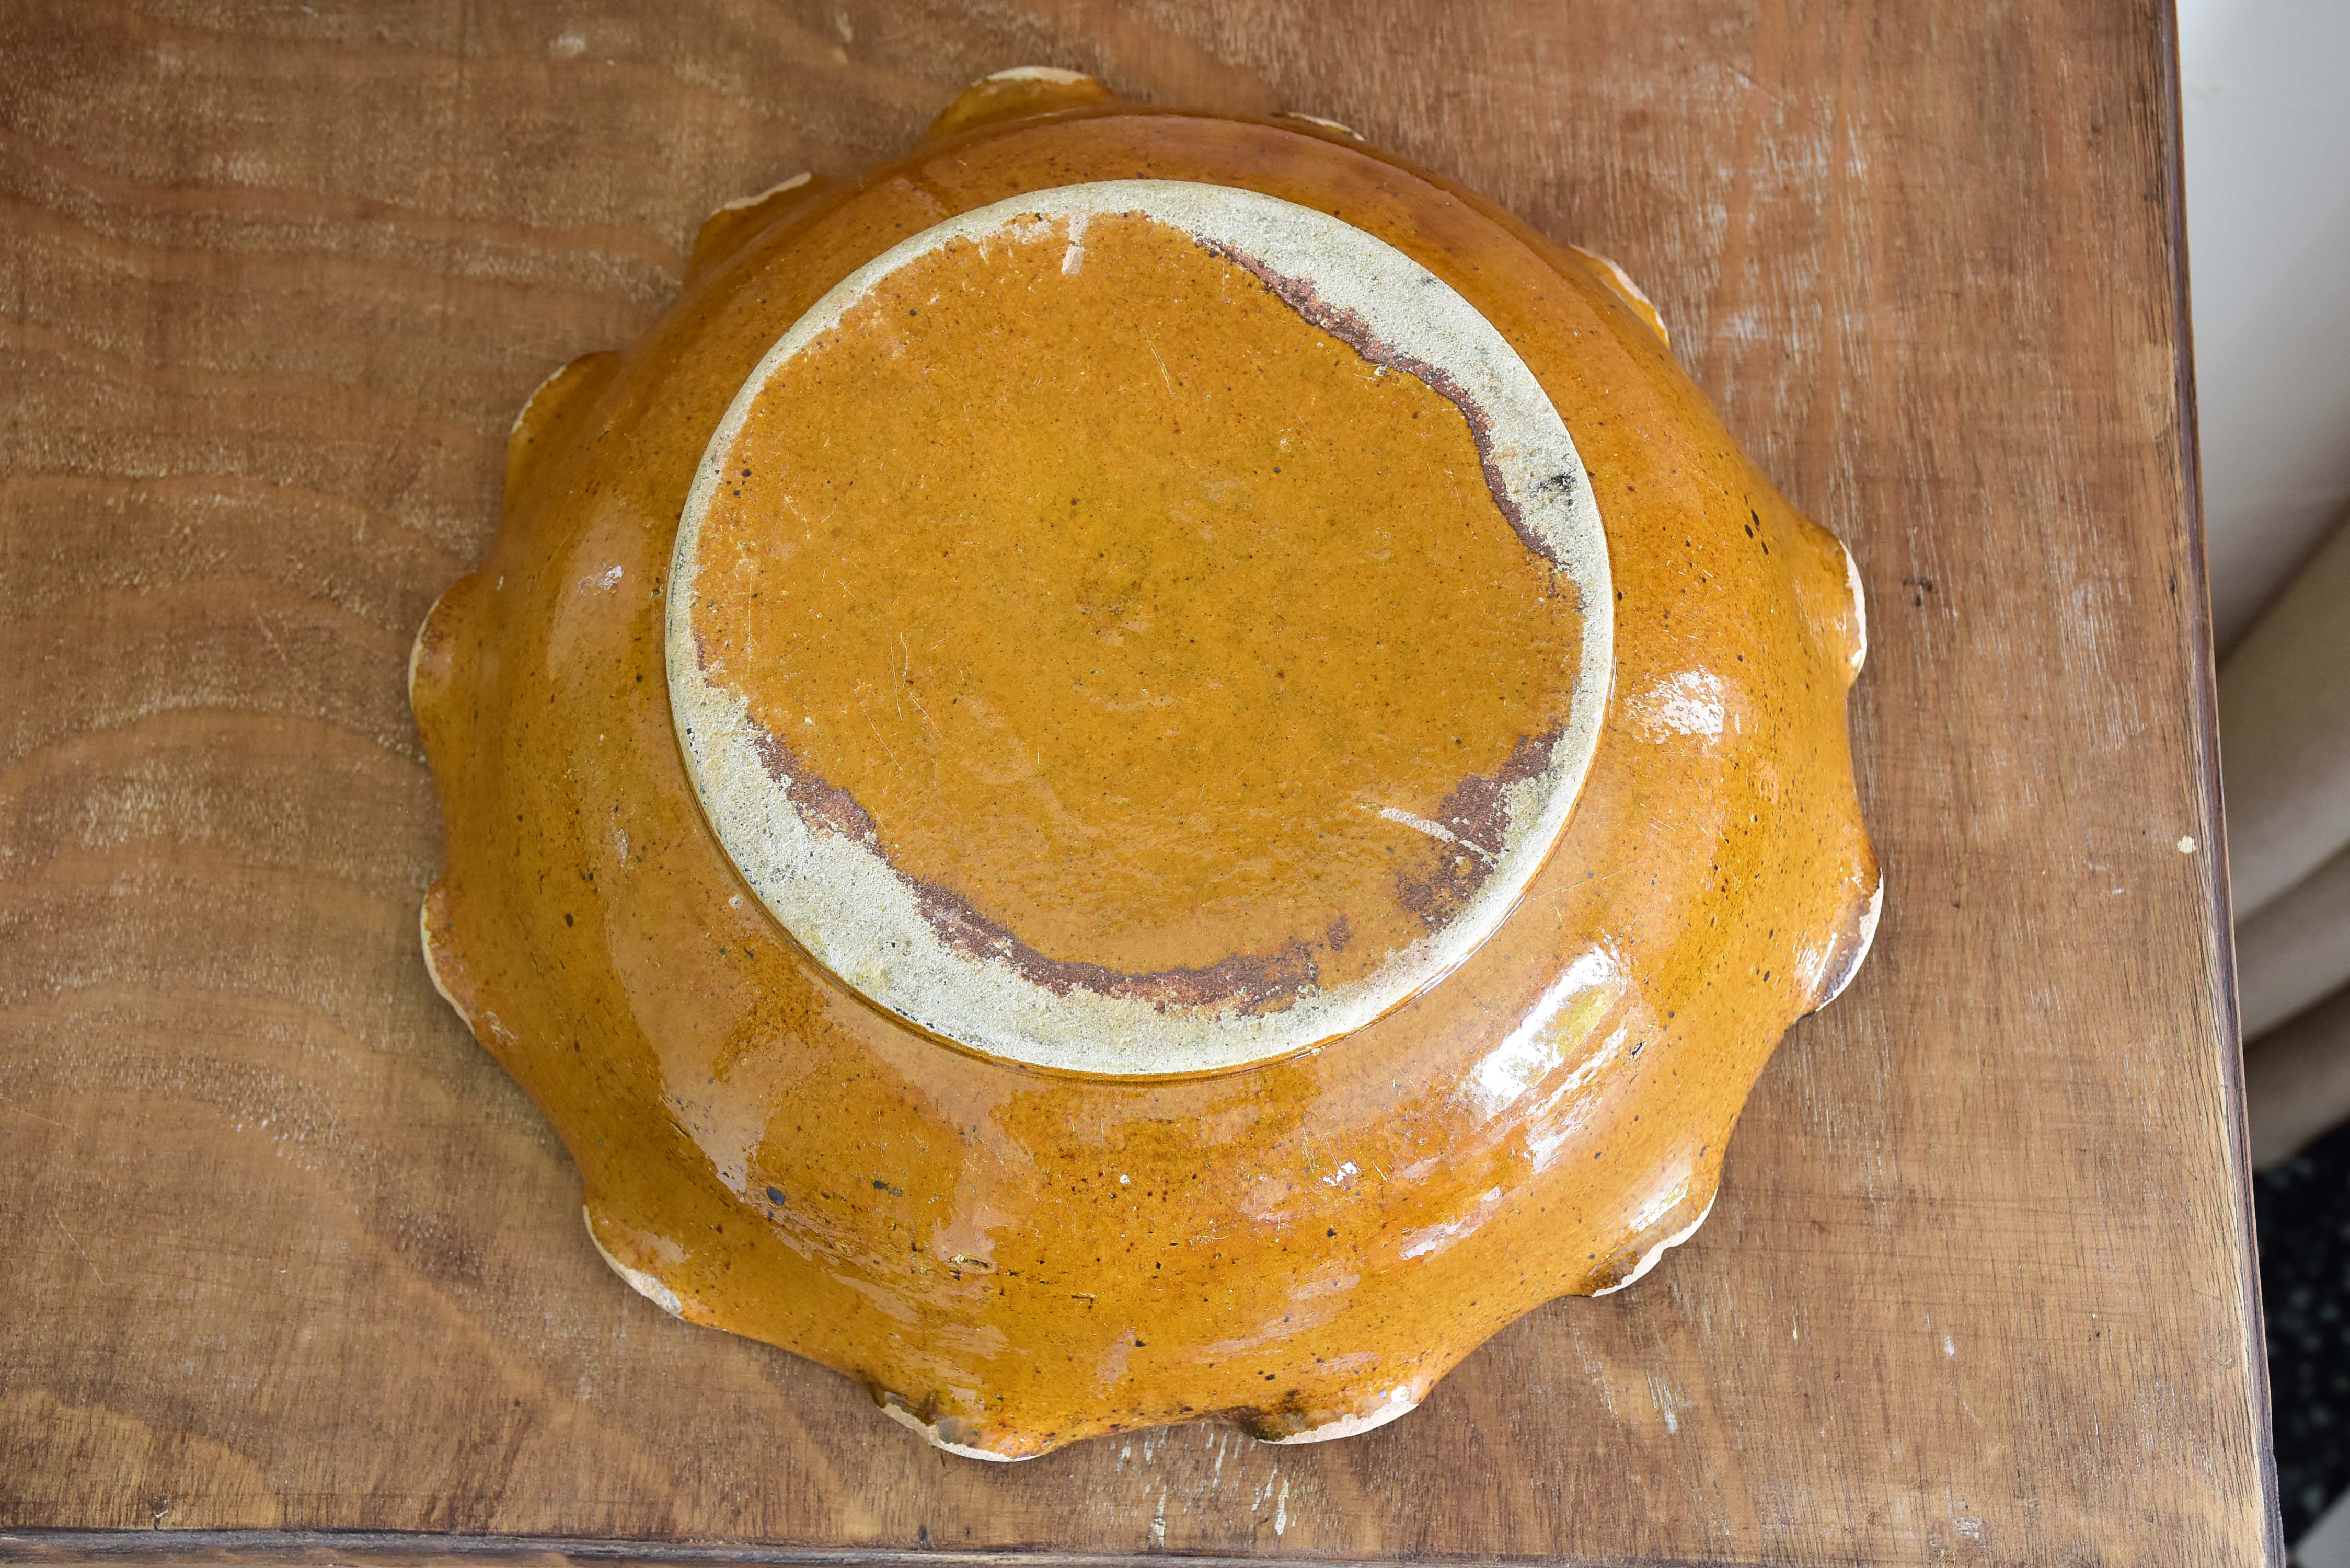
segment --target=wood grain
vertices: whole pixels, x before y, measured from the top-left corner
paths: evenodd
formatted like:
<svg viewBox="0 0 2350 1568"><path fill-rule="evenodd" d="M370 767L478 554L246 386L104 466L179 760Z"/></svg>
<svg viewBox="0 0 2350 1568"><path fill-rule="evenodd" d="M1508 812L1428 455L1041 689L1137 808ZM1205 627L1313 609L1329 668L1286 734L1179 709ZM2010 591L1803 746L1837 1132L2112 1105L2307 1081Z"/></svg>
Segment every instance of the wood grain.
<svg viewBox="0 0 2350 1568"><path fill-rule="evenodd" d="M968 0L918 5L54 3L0 16L0 1553L336 1561L682 1552L759 1542L818 1556L900 1552L1383 1559L1419 1554L1747 1563L2250 1563L2277 1560L2228 963L2187 364L2171 40L2159 0L2051 5L1598 0L1575 6ZM805 167L845 174L905 145L961 82L1022 62L1087 69L1135 98L1331 116L1622 262L1657 297L1686 361L1791 496L1852 542L1874 603L1875 652L1855 711L1865 801L1891 884L1878 950L1850 995L1790 1037L1751 1108L1708 1231L1630 1293L1542 1309L1468 1361L1417 1415L1368 1438L1294 1452L1186 1429L995 1469L925 1450L830 1373L664 1317L607 1274L578 1226L577 1179L537 1116L433 995L416 954L415 907L440 858L432 798L401 691L412 628L491 537L504 428L537 379L573 355L621 343L660 311L704 213Z"/></svg>

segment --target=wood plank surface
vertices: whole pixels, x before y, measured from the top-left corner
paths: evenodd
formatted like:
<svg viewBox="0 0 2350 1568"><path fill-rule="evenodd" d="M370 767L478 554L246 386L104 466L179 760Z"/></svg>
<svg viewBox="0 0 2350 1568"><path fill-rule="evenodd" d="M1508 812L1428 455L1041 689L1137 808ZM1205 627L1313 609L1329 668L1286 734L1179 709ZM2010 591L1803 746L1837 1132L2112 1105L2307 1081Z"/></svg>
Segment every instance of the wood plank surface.
<svg viewBox="0 0 2350 1568"><path fill-rule="evenodd" d="M1423 1555L1767 1563L2246 1563L2276 1560L2224 917L2185 324L2170 21L2162 1L1815 0L1131 4L1068 0L281 3L17 0L0 7L0 1529L6 1555L387 1560L447 1552L581 1555L761 1542L817 1555L903 1552L1368 1559ZM1138 99L1331 116L1622 262L1656 296L1685 361L1790 495L1853 544L1871 597L1875 649L1854 709L1864 800L1890 880L1878 949L1850 994L1789 1038L1738 1134L1709 1228L1629 1293L1539 1310L1461 1366L1419 1412L1371 1438L1293 1451L1199 1428L1091 1444L1011 1468L941 1457L879 1418L860 1387L783 1354L671 1321L610 1277L581 1231L577 1179L537 1115L434 995L417 956L416 906L440 859L434 802L401 688L413 628L491 537L507 422L549 369L639 332L665 306L702 215L803 168L848 174L905 147L960 83L1027 62L1087 69Z"/></svg>

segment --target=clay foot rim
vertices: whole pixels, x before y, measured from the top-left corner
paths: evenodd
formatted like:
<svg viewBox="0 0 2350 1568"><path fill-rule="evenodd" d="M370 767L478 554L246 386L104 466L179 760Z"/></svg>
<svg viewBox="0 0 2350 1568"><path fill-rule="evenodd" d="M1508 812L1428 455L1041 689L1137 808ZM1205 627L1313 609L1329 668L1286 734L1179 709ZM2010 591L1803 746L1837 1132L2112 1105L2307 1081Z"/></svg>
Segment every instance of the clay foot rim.
<svg viewBox="0 0 2350 1568"><path fill-rule="evenodd" d="M1381 240L1315 210L1220 184L1122 180L1050 188L962 214L901 243L837 286L781 337L744 383L708 446L681 520L668 593L667 665L678 735L715 836L774 916L832 973L884 1010L977 1052L1076 1073L1184 1075L1277 1058L1342 1037L1442 978L1504 919L1562 830L1587 771L1612 674L1612 589L1597 505L1565 425L1514 349L1457 291Z"/></svg>

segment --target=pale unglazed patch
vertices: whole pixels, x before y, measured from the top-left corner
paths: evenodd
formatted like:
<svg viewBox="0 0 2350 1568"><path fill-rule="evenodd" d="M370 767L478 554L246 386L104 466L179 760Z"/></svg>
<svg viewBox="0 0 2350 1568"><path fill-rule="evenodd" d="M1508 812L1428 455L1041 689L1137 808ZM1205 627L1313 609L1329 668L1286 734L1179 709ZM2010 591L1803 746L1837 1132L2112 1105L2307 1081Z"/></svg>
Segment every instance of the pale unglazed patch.
<svg viewBox="0 0 2350 1568"><path fill-rule="evenodd" d="M1865 590L1856 560L1849 547L1839 537L1836 541L1843 556L1852 611L1855 644L1850 661L1850 672L1856 680L1863 670L1868 649L1867 617Z"/></svg>
<svg viewBox="0 0 2350 1568"><path fill-rule="evenodd" d="M1631 1272L1617 1282L1590 1293L1592 1298L1606 1296L1626 1289L1642 1278L1657 1266L1666 1251L1690 1240L1705 1223L1718 1197L1718 1190L1714 1197L1710 1197L1704 1210L1686 1227L1660 1241L1645 1251Z"/></svg>
<svg viewBox="0 0 2350 1568"><path fill-rule="evenodd" d="M1877 882L1863 909L1856 925L1854 949L1840 977L1814 1007L1814 1011L1824 1008L1841 995L1857 975L1872 946L1881 919L1886 881L1880 869Z"/></svg>
<svg viewBox="0 0 2350 1568"><path fill-rule="evenodd" d="M449 591L444 591L432 604L412 639L405 671L405 689L411 710L416 707L417 685L421 667L428 648L428 641L433 631L433 624L449 597Z"/></svg>
<svg viewBox="0 0 2350 1568"><path fill-rule="evenodd" d="M1305 1430L1274 1437L1260 1437L1255 1439L1271 1445L1297 1446L1336 1440L1363 1434L1388 1425L1419 1407L1422 1393L1405 1384L1391 1389L1381 1402L1367 1410L1348 1413ZM952 1420L926 1421L902 1396L884 1391L876 1399L886 1417L923 1437L933 1448L956 1456L998 1463L1017 1463L1040 1456L1036 1453L1007 1454L958 1441L948 1433L958 1428Z"/></svg>
<svg viewBox="0 0 2350 1568"><path fill-rule="evenodd" d="M1282 119L1294 120L1312 125L1341 134L1358 141L1365 140L1357 130L1336 120L1299 111L1288 110L1278 113L1274 118Z"/></svg>
<svg viewBox="0 0 2350 1568"><path fill-rule="evenodd" d="M813 178L812 172L802 171L754 193L725 202L712 211L712 215L751 210L773 197L791 192L809 183Z"/></svg>
<svg viewBox="0 0 2350 1568"><path fill-rule="evenodd" d="M629 1285L669 1314L684 1319L683 1303L676 1293L656 1275L624 1263L606 1247L598 1233L593 1210L583 1206L582 1216L592 1243L606 1263Z"/></svg>
<svg viewBox="0 0 2350 1568"><path fill-rule="evenodd" d="M1569 245L1569 249L1604 270L1618 289L1633 302L1646 323L1667 347L1670 346L1669 333L1654 301L1620 265L1608 256L1579 245Z"/></svg>
<svg viewBox="0 0 2350 1568"><path fill-rule="evenodd" d="M1065 86L1093 82L1097 79L1084 73L1063 68L1040 66L1008 67L981 78L982 82L1029 81Z"/></svg>
<svg viewBox="0 0 2350 1568"><path fill-rule="evenodd" d="M595 1233L595 1209L580 1204L580 1219L588 1227L588 1241L601 1259L642 1298L683 1324L691 1324L691 1316L686 1316L686 1304L660 1275L649 1270L638 1270L613 1257L610 1247L604 1245L604 1238Z"/></svg>
<svg viewBox="0 0 2350 1568"><path fill-rule="evenodd" d="M1512 910L1563 828L1588 770L1613 673L1613 597L1605 538L1588 476L1560 417L1515 349L1460 293L1388 243L1327 214L1257 192L1200 182L1133 180L1090 182L1035 192L960 215L900 243L836 286L778 339L743 383L709 443L681 516L670 576L665 649L674 721L691 780L719 841L771 914L831 972L879 1006L941 1036L987 1054L1060 1070L1105 1075L1170 1075L1224 1069L1311 1050L1356 1030L1440 979L1479 946ZM739 437L772 379L895 271L947 247L1076 230L1094 216L1135 214L1169 226L1253 274L1300 315L1444 392L1472 423L1496 499L1521 536L1576 587L1583 626L1566 720L1542 768L1502 792L1508 820L1488 877L1447 924L1391 953L1367 976L1338 986L1307 988L1280 1012L1255 1012L1232 1002L1185 1007L1080 987L1049 988L1003 959L951 946L875 843L811 822L768 768L746 698L705 675L693 629L701 525Z"/></svg>
<svg viewBox="0 0 2350 1568"><path fill-rule="evenodd" d="M1351 1412L1322 1425L1284 1436L1261 1439L1269 1443L1283 1445L1303 1445L1336 1440L1366 1433L1388 1424L1413 1411L1420 1402L1419 1394L1407 1384L1394 1387L1380 1404L1365 1412Z"/></svg>
<svg viewBox="0 0 2350 1568"><path fill-rule="evenodd" d="M582 361L577 358L567 362L543 379L534 389L509 425L508 439L510 443L522 432L543 400Z"/></svg>
<svg viewBox="0 0 2350 1568"><path fill-rule="evenodd" d="M944 1434L946 1423L925 1421L899 1395L883 1392L879 1397L879 1407L887 1417L920 1435L934 1447L945 1452L961 1457L1000 1463L1019 1462L1037 1456L1034 1454L1005 1454L958 1442Z"/></svg>
<svg viewBox="0 0 2350 1568"><path fill-rule="evenodd" d="M428 978L437 992L470 1028L474 1024L474 1013L459 998L443 973L432 928L432 905L428 899L419 909L420 945Z"/></svg>

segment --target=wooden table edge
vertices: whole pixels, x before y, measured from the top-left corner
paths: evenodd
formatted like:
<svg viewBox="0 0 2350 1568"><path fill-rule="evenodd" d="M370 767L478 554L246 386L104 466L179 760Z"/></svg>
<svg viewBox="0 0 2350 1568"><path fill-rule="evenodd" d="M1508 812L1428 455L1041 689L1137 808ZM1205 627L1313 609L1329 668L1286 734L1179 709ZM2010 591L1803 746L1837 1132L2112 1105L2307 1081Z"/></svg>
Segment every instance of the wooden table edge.
<svg viewBox="0 0 2350 1568"><path fill-rule="evenodd" d="M613 1568L638 1563L718 1568L754 1564L806 1565L812 1568L1127 1568L1179 1562L1187 1568L1379 1568L1399 1560L1437 1568L1501 1568L1536 1563L1582 1568L1738 1568L1713 1559L1411 1553L1407 1560L1311 1554L1242 1555L1167 1550L1139 1552L1074 1552L1040 1544L1018 1544L983 1549L872 1549L712 1541L691 1542L643 1539L287 1529L36 1529L0 1530L0 1563L59 1565L87 1563L330 1564L369 1568L417 1568L422 1564L526 1561L578 1563Z"/></svg>
<svg viewBox="0 0 2350 1568"><path fill-rule="evenodd" d="M2199 815L2206 826L2208 854L2201 857L2215 950L2214 1022L2224 1114L2228 1118L2246 1331L2243 1353L2250 1417L2260 1465L2265 1561L2281 1568L2285 1563L2258 1253L2221 776L2216 685L2216 665L2201 469L2184 182L2182 82L2176 8L2158 6L2162 29L2163 181L2176 330L2173 369L2179 422L2180 503L2184 514L2188 655L2193 666Z"/></svg>

